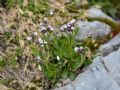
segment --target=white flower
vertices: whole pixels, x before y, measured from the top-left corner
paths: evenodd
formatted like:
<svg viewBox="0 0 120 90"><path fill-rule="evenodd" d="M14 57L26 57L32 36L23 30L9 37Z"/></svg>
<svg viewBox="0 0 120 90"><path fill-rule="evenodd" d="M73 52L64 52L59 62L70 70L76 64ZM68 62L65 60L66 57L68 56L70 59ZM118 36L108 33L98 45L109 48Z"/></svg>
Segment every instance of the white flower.
<svg viewBox="0 0 120 90"><path fill-rule="evenodd" d="M67 27L66 23L64 26L63 24L63 28L66 29Z"/></svg>
<svg viewBox="0 0 120 90"><path fill-rule="evenodd" d="M79 48L77 47L75 47L74 50L76 52L78 52Z"/></svg>
<svg viewBox="0 0 120 90"><path fill-rule="evenodd" d="M61 27L60 30L63 31L64 31L64 27Z"/></svg>
<svg viewBox="0 0 120 90"><path fill-rule="evenodd" d="M48 18L46 17L45 16L44 21L48 21Z"/></svg>
<svg viewBox="0 0 120 90"><path fill-rule="evenodd" d="M71 27L71 23L68 22L67 25L67 27Z"/></svg>
<svg viewBox="0 0 120 90"><path fill-rule="evenodd" d="M44 23L40 23L40 26L44 25L42 24Z"/></svg>
<svg viewBox="0 0 120 90"><path fill-rule="evenodd" d="M44 44L39 45L43 48L44 46Z"/></svg>
<svg viewBox="0 0 120 90"><path fill-rule="evenodd" d="M52 31L55 29L50 25L48 25L48 28Z"/></svg>
<svg viewBox="0 0 120 90"><path fill-rule="evenodd" d="M80 50L84 50L83 49L82 45L81 47L79 47Z"/></svg>
<svg viewBox="0 0 120 90"><path fill-rule="evenodd" d="M88 33L87 36L90 38L92 35L92 33Z"/></svg>
<svg viewBox="0 0 120 90"><path fill-rule="evenodd" d="M42 69L40 65L38 65L38 68L41 72Z"/></svg>
<svg viewBox="0 0 120 90"><path fill-rule="evenodd" d="M40 33L42 31L46 31L48 29L46 27L42 26L40 28Z"/></svg>
<svg viewBox="0 0 120 90"><path fill-rule="evenodd" d="M60 61L60 57L58 56L55 58L59 61Z"/></svg>
<svg viewBox="0 0 120 90"><path fill-rule="evenodd" d="M69 22L72 24L74 24L76 21L76 19L73 19Z"/></svg>
<svg viewBox="0 0 120 90"><path fill-rule="evenodd" d="M37 56L36 58L38 62L41 60L40 56Z"/></svg>
<svg viewBox="0 0 120 90"><path fill-rule="evenodd" d="M36 36L39 34L36 32L34 32L33 35Z"/></svg>
<svg viewBox="0 0 120 90"><path fill-rule="evenodd" d="M74 30L76 28L72 27L71 26L71 30Z"/></svg>
<svg viewBox="0 0 120 90"><path fill-rule="evenodd" d="M55 29L52 27L49 29L52 31Z"/></svg>
<svg viewBox="0 0 120 90"><path fill-rule="evenodd" d="M74 50L75 52L79 53L83 51L83 47L82 46L80 47L75 47Z"/></svg>
<svg viewBox="0 0 120 90"><path fill-rule="evenodd" d="M50 15L53 15L54 14L53 10L50 10Z"/></svg>
<svg viewBox="0 0 120 90"><path fill-rule="evenodd" d="M46 44L48 43L44 40L43 43Z"/></svg>
<svg viewBox="0 0 120 90"><path fill-rule="evenodd" d="M32 39L32 37L28 36L27 39L29 41L33 40Z"/></svg>
<svg viewBox="0 0 120 90"><path fill-rule="evenodd" d="M40 26L41 30L46 30L46 27L42 26L41 27Z"/></svg>
<svg viewBox="0 0 120 90"><path fill-rule="evenodd" d="M43 40L40 38L38 38L38 42L41 44L43 44Z"/></svg>

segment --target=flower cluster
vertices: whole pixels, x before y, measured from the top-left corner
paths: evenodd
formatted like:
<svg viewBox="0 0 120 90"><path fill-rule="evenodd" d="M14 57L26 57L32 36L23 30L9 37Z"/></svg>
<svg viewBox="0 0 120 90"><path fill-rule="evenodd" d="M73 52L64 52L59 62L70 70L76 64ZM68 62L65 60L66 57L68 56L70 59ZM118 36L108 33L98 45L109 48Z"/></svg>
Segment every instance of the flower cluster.
<svg viewBox="0 0 120 90"><path fill-rule="evenodd" d="M48 43L44 40L43 40L39 37L37 32L33 32L31 35L26 38L29 42L33 41L34 43L34 40L37 44L38 45L42 46L40 47L45 47L43 46L47 44Z"/></svg>
<svg viewBox="0 0 120 90"><path fill-rule="evenodd" d="M47 42L46 41L41 39L42 38L38 38L37 42L41 47L45 47L43 46L47 44Z"/></svg>
<svg viewBox="0 0 120 90"><path fill-rule="evenodd" d="M80 53L83 52L83 47L82 46L80 47L75 47L74 50L76 53Z"/></svg>
<svg viewBox="0 0 120 90"><path fill-rule="evenodd" d="M39 31L42 32L53 31L54 29L55 28L51 25L50 25L47 23L48 19L49 18L45 17L44 20L45 21L40 23L40 27Z"/></svg>
<svg viewBox="0 0 120 90"><path fill-rule="evenodd" d="M66 24L61 27L60 30L63 31L67 30L69 32L74 30L73 24L74 25L76 21L77 20L73 19Z"/></svg>

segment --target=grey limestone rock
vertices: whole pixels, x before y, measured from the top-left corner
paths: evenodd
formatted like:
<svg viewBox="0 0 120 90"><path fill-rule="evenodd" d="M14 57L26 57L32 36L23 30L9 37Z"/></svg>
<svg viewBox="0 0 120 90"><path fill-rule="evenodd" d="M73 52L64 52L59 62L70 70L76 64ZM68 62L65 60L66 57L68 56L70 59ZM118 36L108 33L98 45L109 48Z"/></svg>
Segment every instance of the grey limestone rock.
<svg viewBox="0 0 120 90"><path fill-rule="evenodd" d="M80 29L77 34L76 36L76 40L81 41L82 41L88 38L88 35L91 35L91 38L96 38L94 39L103 38L105 36L109 35L111 31L111 27L104 23L97 21L90 22L86 21L81 21L79 22L78 22L77 26L81 28Z"/></svg>
<svg viewBox="0 0 120 90"><path fill-rule="evenodd" d="M111 26L112 27L116 28L116 26L117 28L119 24L114 20L106 14L100 9L95 7L93 7L91 8L86 11L86 15L87 19L93 20L97 20L105 23Z"/></svg>
<svg viewBox="0 0 120 90"><path fill-rule="evenodd" d="M114 22L114 20L106 14L100 9L98 8L93 7L87 10L87 15L91 18L105 18Z"/></svg>
<svg viewBox="0 0 120 90"><path fill-rule="evenodd" d="M113 51L117 50L120 46L120 32L119 34L106 43L100 46L99 48L99 52L103 54L101 55L106 55L112 52Z"/></svg>

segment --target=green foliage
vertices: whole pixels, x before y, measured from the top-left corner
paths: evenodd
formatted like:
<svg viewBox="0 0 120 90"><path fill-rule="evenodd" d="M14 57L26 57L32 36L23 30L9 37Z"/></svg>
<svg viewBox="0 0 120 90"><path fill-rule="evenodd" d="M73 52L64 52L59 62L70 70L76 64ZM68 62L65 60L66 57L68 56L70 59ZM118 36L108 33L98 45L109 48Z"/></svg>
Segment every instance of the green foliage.
<svg viewBox="0 0 120 90"><path fill-rule="evenodd" d="M82 66L90 64L91 61L86 57L85 52L86 51L85 49L82 53L78 53L74 51L74 48L79 45L81 44L77 44L76 40L75 42L75 37L74 33L59 37L55 36L53 38L53 34L51 32L50 35L44 36L44 38L48 43L41 52L37 49L32 47L33 48L31 48L34 55L37 56L39 55L41 57L42 61L44 64L45 65L41 65L42 69L43 72L48 79L49 80L54 84L60 80L60 79L64 79L68 77L72 79L73 80L76 76L77 75L76 71L77 69L82 67ZM53 39L51 40L49 40L52 35ZM59 60L58 58L59 56Z"/></svg>
<svg viewBox="0 0 120 90"><path fill-rule="evenodd" d="M33 12L34 13L38 14L39 12L39 14L42 13L40 14L46 13L49 9L49 7L48 0L29 0L28 5L24 7L23 5L24 1L25 0L7 0L7 3L6 4L8 9L15 7L17 5L18 5L25 10L27 9Z"/></svg>
<svg viewBox="0 0 120 90"><path fill-rule="evenodd" d="M2 56L0 56L0 69L4 67L6 65L5 58Z"/></svg>
<svg viewBox="0 0 120 90"><path fill-rule="evenodd" d="M44 13L49 10L49 6L47 0L42 1L44 0L37 0L36 4L35 1L36 0L29 0L29 3L27 7L29 10L34 12L35 13L42 13L40 14Z"/></svg>
<svg viewBox="0 0 120 90"><path fill-rule="evenodd" d="M16 5L17 4L21 6L22 6L23 2L23 0L7 0L6 5L8 6L6 7L10 9L11 7L15 7Z"/></svg>

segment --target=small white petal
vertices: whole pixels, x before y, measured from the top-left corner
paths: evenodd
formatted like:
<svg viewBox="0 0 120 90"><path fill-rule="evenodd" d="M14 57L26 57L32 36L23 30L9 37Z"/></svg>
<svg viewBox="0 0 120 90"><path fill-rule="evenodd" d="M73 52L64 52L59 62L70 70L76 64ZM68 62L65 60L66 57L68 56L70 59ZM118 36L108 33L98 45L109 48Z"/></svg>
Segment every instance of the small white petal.
<svg viewBox="0 0 120 90"><path fill-rule="evenodd" d="M36 58L37 60L41 60L40 56L37 56Z"/></svg>
<svg viewBox="0 0 120 90"><path fill-rule="evenodd" d="M52 27L49 29L52 31L55 29Z"/></svg>
<svg viewBox="0 0 120 90"><path fill-rule="evenodd" d="M56 57L58 61L60 61L60 57L58 56Z"/></svg>
<svg viewBox="0 0 120 90"><path fill-rule="evenodd" d="M84 48L82 46L78 48L81 50Z"/></svg>
<svg viewBox="0 0 120 90"><path fill-rule="evenodd" d="M39 34L36 32L34 32L33 35L36 36Z"/></svg>
<svg viewBox="0 0 120 90"><path fill-rule="evenodd" d="M73 19L69 22L72 24L74 24L76 21L76 19Z"/></svg>
<svg viewBox="0 0 120 90"><path fill-rule="evenodd" d="M41 72L42 69L40 65L38 65L38 68Z"/></svg>
<svg viewBox="0 0 120 90"><path fill-rule="evenodd" d="M80 48L76 47L74 49L75 52L78 52L78 49Z"/></svg>
<svg viewBox="0 0 120 90"><path fill-rule="evenodd" d="M42 24L44 23L40 23L40 26L44 25Z"/></svg>
<svg viewBox="0 0 120 90"><path fill-rule="evenodd" d="M71 26L71 30L74 30L76 28L72 27Z"/></svg>
<svg viewBox="0 0 120 90"><path fill-rule="evenodd" d="M46 27L43 26L39 27L43 30L46 30Z"/></svg>
<svg viewBox="0 0 120 90"><path fill-rule="evenodd" d="M46 17L45 16L44 21L48 21L48 18Z"/></svg>
<svg viewBox="0 0 120 90"><path fill-rule="evenodd" d="M70 27L71 25L71 23L67 23L67 27Z"/></svg>
<svg viewBox="0 0 120 90"><path fill-rule="evenodd" d="M61 27L60 30L63 31L64 31L64 27Z"/></svg>
<svg viewBox="0 0 120 90"><path fill-rule="evenodd" d="M27 39L29 41L33 40L32 39L32 37L28 36Z"/></svg>
<svg viewBox="0 0 120 90"><path fill-rule="evenodd" d="M38 41L41 45L43 42L44 41L40 38L38 38Z"/></svg>
<svg viewBox="0 0 120 90"><path fill-rule="evenodd" d="M53 15L54 14L53 10L50 10L50 15Z"/></svg>
<svg viewBox="0 0 120 90"><path fill-rule="evenodd" d="M43 43L46 44L48 43L44 40Z"/></svg>
<svg viewBox="0 0 120 90"><path fill-rule="evenodd" d="M66 30L67 26L66 24L62 26L64 27L62 28L65 28Z"/></svg>
<svg viewBox="0 0 120 90"><path fill-rule="evenodd" d="M55 29L50 25L48 25L48 28L52 31Z"/></svg>
<svg viewBox="0 0 120 90"><path fill-rule="evenodd" d="M42 47L44 47L44 44L41 44L43 45L39 45Z"/></svg>

